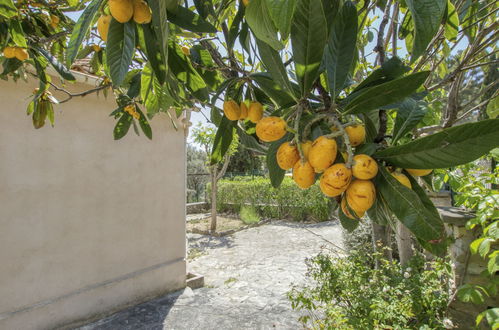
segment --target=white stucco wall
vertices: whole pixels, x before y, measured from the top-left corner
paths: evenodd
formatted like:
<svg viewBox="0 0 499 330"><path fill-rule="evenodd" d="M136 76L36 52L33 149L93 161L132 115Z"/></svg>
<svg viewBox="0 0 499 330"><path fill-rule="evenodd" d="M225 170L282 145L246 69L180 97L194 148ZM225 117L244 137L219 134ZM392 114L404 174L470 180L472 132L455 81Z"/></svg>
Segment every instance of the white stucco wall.
<svg viewBox="0 0 499 330"><path fill-rule="evenodd" d="M152 120L153 140L136 136L132 127L127 137L115 142L112 135L115 120L108 115L116 106L112 94L108 99L94 94L56 106L56 123L53 129L48 122L45 127L35 130L25 113L29 95L37 83L0 81L0 329L46 329L70 324L106 313L185 286L185 146L183 129L176 131L166 115L159 115ZM93 87L82 82L68 85L67 89L77 93Z"/></svg>

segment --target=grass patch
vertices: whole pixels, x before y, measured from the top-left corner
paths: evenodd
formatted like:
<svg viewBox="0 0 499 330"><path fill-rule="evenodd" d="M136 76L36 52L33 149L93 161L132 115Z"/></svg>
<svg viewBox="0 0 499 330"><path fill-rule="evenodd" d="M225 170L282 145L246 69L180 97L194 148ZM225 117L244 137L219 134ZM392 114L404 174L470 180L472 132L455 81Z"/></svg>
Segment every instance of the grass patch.
<svg viewBox="0 0 499 330"><path fill-rule="evenodd" d="M241 219L244 223L248 225L258 223L261 219L256 209L252 206L243 205L240 210L239 214Z"/></svg>

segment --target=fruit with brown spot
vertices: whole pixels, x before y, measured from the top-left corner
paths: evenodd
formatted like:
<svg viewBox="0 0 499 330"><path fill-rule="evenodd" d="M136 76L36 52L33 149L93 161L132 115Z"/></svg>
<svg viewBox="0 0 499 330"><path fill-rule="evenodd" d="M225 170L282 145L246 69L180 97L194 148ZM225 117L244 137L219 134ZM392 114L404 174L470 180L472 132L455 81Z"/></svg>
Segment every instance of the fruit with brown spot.
<svg viewBox="0 0 499 330"><path fill-rule="evenodd" d="M293 167L293 179L298 186L303 189L306 189L313 185L315 181L315 173L313 168L308 161L303 163L299 159Z"/></svg>
<svg viewBox="0 0 499 330"><path fill-rule="evenodd" d="M310 163L314 168L317 173L321 173L331 165L334 161L336 157L337 153L337 145L335 140L320 136L313 143L311 148L309 152L308 158Z"/></svg>
<svg viewBox="0 0 499 330"><path fill-rule="evenodd" d="M288 170L292 168L300 158L298 150L296 146L292 145L288 142L285 142L279 146L276 156L277 162L280 168L284 170Z"/></svg>
<svg viewBox="0 0 499 330"><path fill-rule="evenodd" d="M366 135L366 132L364 126L365 125L353 125L345 127L345 131L349 137L350 143L352 147L355 147L359 145L364 143Z"/></svg>
<svg viewBox="0 0 499 330"><path fill-rule="evenodd" d="M356 178L364 180L368 180L374 178L377 174L378 170L378 166L375 160L371 157L367 155L363 154L359 154L354 156L353 161L354 159L352 170L353 174Z"/></svg>
<svg viewBox="0 0 499 330"><path fill-rule="evenodd" d="M334 197L339 195L347 189L351 181L352 177L352 171L346 167L344 163L339 163L333 165L325 170L320 180L320 186L321 190L326 196L330 197Z"/></svg>
<svg viewBox="0 0 499 330"><path fill-rule="evenodd" d="M346 191L347 202L351 209L355 211L358 215L370 209L374 203L376 196L376 191L373 183L368 180L363 180L357 179L352 181Z"/></svg>
<svg viewBox="0 0 499 330"><path fill-rule="evenodd" d="M287 124L282 118L273 116L269 116L271 117L266 117L262 119L257 123L256 128L256 133L259 139L265 142L271 142L276 141L282 138L286 133ZM251 114L251 106L250 108L250 116Z"/></svg>
<svg viewBox="0 0 499 330"><path fill-rule="evenodd" d="M352 210L355 214L357 217L357 218L352 215L349 211L347 206L347 202L346 198L342 198L341 203L341 208L343 212L348 218L353 219L361 218L364 216L365 212L359 212Z"/></svg>

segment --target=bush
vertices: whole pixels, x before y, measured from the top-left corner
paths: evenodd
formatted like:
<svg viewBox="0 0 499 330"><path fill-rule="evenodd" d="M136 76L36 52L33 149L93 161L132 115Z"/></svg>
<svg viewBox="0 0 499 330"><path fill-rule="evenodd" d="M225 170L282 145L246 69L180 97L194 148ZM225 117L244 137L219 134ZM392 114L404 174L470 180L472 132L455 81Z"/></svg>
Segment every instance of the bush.
<svg viewBox="0 0 499 330"><path fill-rule="evenodd" d="M373 267L375 255L370 255L363 253L353 253L347 257L334 257L321 254L308 261L309 269L307 276L314 285L303 288L294 287L289 294L293 309L307 311L308 315L302 316L300 319L306 327L322 329L443 329L451 323L445 316L449 295L450 265L442 260L426 262L422 256L417 256L410 260L406 268L395 261L391 262L381 258L379 270Z"/></svg>
<svg viewBox="0 0 499 330"><path fill-rule="evenodd" d="M261 216L268 218L281 219L290 217L295 220L304 220L308 218L317 221L324 221L329 219L332 202L321 193L317 184L306 190L302 190L296 185L290 177L285 177L280 187L276 189L271 186L270 180L266 178L242 177L236 177L230 180L219 180L218 187L217 207L219 212L226 212L239 213L244 205L249 205L255 208Z"/></svg>
<svg viewBox="0 0 499 330"><path fill-rule="evenodd" d="M241 208L239 215L240 215L240 219L246 224L248 225L252 224L257 223L260 221L260 217L257 211L253 206L249 206L243 205Z"/></svg>

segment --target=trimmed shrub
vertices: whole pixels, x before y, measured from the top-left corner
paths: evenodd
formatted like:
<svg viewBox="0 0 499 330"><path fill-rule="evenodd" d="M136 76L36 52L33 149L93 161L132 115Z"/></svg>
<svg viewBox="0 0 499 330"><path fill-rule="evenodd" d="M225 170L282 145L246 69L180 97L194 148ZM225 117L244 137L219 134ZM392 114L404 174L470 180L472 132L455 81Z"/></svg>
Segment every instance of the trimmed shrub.
<svg viewBox="0 0 499 330"><path fill-rule="evenodd" d="M270 180L266 178L242 177L236 177L229 180L224 179L219 181L218 186L217 209L221 212L239 213L244 205L248 205L254 207L262 217L278 219L289 218L300 221L307 219L317 221L324 221L330 219L331 209L333 203L321 193L318 183L305 191L296 186L291 178L285 177L280 187L276 189L272 187Z"/></svg>

